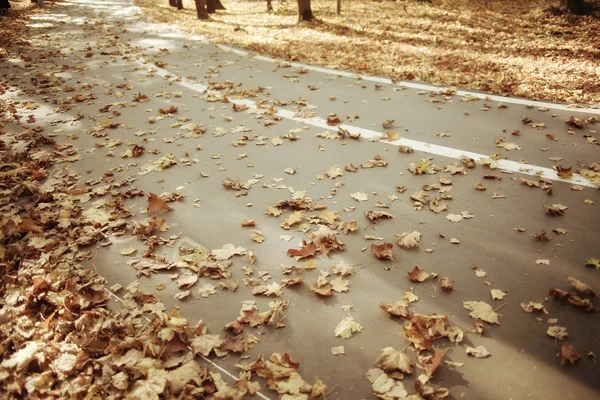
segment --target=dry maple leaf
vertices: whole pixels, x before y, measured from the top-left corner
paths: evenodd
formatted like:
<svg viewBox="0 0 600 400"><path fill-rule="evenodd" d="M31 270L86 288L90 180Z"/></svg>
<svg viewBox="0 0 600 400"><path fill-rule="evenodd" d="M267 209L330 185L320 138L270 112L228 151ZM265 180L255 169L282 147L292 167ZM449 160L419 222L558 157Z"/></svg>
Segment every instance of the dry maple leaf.
<svg viewBox="0 0 600 400"><path fill-rule="evenodd" d="M170 106L168 109L164 109L160 108L158 110L159 114L165 115L178 113L177 112L178 110L178 108L174 106Z"/></svg>
<svg viewBox="0 0 600 400"><path fill-rule="evenodd" d="M575 364L575 362L581 358L579 351L573 346L571 344L567 343L563 343L561 349L561 365L566 365L567 363L574 364Z"/></svg>
<svg viewBox="0 0 600 400"><path fill-rule="evenodd" d="M346 339L350 338L354 333L361 332L363 328L353 317L347 316L338 324L334 330L335 336L340 337Z"/></svg>
<svg viewBox="0 0 600 400"><path fill-rule="evenodd" d="M383 353L377 358L376 362L376 366L388 373L391 373L399 371L405 374L412 374L412 367L413 363L410 357L400 350L397 350L392 347L387 347L383 349Z"/></svg>
<svg viewBox="0 0 600 400"><path fill-rule="evenodd" d="M413 282L422 282L426 280L430 275L430 274L422 270L417 266L416 265L412 271L408 273L409 280Z"/></svg>
<svg viewBox="0 0 600 400"><path fill-rule="evenodd" d="M520 305L522 309L526 312L530 313L534 311L541 311L545 313L543 314L548 314L548 312L542 303L538 302L529 302L528 304L522 303Z"/></svg>
<svg viewBox="0 0 600 400"><path fill-rule="evenodd" d="M395 121L394 119L387 119L383 121L382 125L384 129L390 129L393 125Z"/></svg>
<svg viewBox="0 0 600 400"><path fill-rule="evenodd" d="M552 206L544 205L545 212L547 215L554 216L560 216L564 215L565 211L568 207L561 204L553 204Z"/></svg>
<svg viewBox="0 0 600 400"><path fill-rule="evenodd" d="M391 243L386 242L380 245L378 245L373 243L371 246L371 250L374 256L375 255L378 259L389 260L393 260L393 244Z"/></svg>
<svg viewBox="0 0 600 400"><path fill-rule="evenodd" d="M474 348L475 347L466 346L466 352L467 354L476 358L486 358L492 355L481 345Z"/></svg>
<svg viewBox="0 0 600 400"><path fill-rule="evenodd" d="M408 321L406 321L403 327L407 340L413 344L418 352L431 349L433 341L445 337L452 342L461 342L465 333L459 327L452 325L446 316L434 315L413 314Z"/></svg>
<svg viewBox="0 0 600 400"><path fill-rule="evenodd" d="M367 201L368 200L368 196L366 193L362 192L354 192L356 193L351 193L350 196L355 200L359 202Z"/></svg>
<svg viewBox="0 0 600 400"><path fill-rule="evenodd" d="M166 211L171 210L167 203L158 196L152 193L150 193L148 197L148 201L147 212L149 215Z"/></svg>
<svg viewBox="0 0 600 400"><path fill-rule="evenodd" d="M365 213L365 216L374 223L377 224L379 220L379 219L383 218L392 219L395 217L393 215L385 211L376 210L372 210Z"/></svg>
<svg viewBox="0 0 600 400"><path fill-rule="evenodd" d="M401 234L395 234L394 237L397 241L398 245L403 249L414 249L419 248L420 245L421 233L415 231L410 232L406 232Z"/></svg>
<svg viewBox="0 0 600 400"><path fill-rule="evenodd" d="M564 340L568 335L567 329L566 327L556 326L552 326L547 329L547 335L551 337L553 337L559 340Z"/></svg>
<svg viewBox="0 0 600 400"><path fill-rule="evenodd" d="M327 281L327 279L323 276L319 276L319 277L315 283L310 286L310 290L315 293L321 296L329 297L333 295L333 287L331 283Z"/></svg>
<svg viewBox="0 0 600 400"><path fill-rule="evenodd" d="M358 229L358 224L357 222L352 220L353 221L346 221L339 224L339 229L341 229L346 235L350 232L356 232Z"/></svg>
<svg viewBox="0 0 600 400"><path fill-rule="evenodd" d="M451 281L448 277L441 277L439 282L441 290L444 291L449 292L454 290L454 287Z"/></svg>
<svg viewBox="0 0 600 400"><path fill-rule="evenodd" d="M463 306L472 311L468 314L474 319L479 319L489 323L499 324L498 315L489 304L479 301L467 301L463 302Z"/></svg>
<svg viewBox="0 0 600 400"><path fill-rule="evenodd" d="M392 316L404 318L410 318L412 314L408 309L408 305L407 301L396 301L396 302L389 304L380 303L379 307L386 312Z"/></svg>
<svg viewBox="0 0 600 400"><path fill-rule="evenodd" d="M600 267L600 260L592 257L593 258L590 258L586 259L585 264L585 266L590 267L592 267L599 271Z"/></svg>
<svg viewBox="0 0 600 400"><path fill-rule="evenodd" d="M337 277L337 278L331 281L332 289L337 292L340 293L348 291L349 289L348 287L349 281L341 277Z"/></svg>
<svg viewBox="0 0 600 400"><path fill-rule="evenodd" d="M304 241L301 249L290 249L287 251L287 255L295 258L298 260L309 257L313 256L320 251L318 246L312 241L308 242Z"/></svg>
<svg viewBox="0 0 600 400"><path fill-rule="evenodd" d="M572 169L572 167L564 167L560 165L555 165L557 166L553 166L553 168L557 173L558 176L564 179L567 179L572 178L573 174Z"/></svg>
<svg viewBox="0 0 600 400"><path fill-rule="evenodd" d="M365 376L370 383L371 383L373 392L379 397L383 399L408 399L408 393L405 389L403 384L387 375L381 368L373 368L368 370Z"/></svg>
<svg viewBox="0 0 600 400"><path fill-rule="evenodd" d="M587 296L589 296L595 298L599 298L590 286L580 281L575 278L569 276L568 279L571 284L575 289L578 292Z"/></svg>
<svg viewBox="0 0 600 400"><path fill-rule="evenodd" d="M355 269L354 267L347 264L342 260L337 264L332 267L332 271L334 274L343 276L354 275Z"/></svg>

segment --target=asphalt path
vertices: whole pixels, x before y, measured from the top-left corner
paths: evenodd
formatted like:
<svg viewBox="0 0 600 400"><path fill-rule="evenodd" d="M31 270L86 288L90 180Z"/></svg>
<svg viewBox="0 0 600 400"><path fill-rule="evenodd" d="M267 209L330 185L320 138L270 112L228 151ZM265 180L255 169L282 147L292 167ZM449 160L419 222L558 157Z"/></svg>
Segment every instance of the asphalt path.
<svg viewBox="0 0 600 400"><path fill-rule="evenodd" d="M588 353L600 354L600 333L597 312L588 312L548 297L549 288L569 289L569 275L600 291L600 272L585 266L586 258L600 258L600 194L592 182L577 175L567 179L559 178L552 166L576 166L599 161L598 122L577 130L564 122L571 117L582 119L597 117L600 110L447 90L411 83L394 84L386 79L283 62L210 43L201 37L178 33L175 28L148 23L128 0L58 2L31 20L34 47L22 49L32 57L4 60L0 70L17 89L4 95L37 102L40 108L26 112L37 120L22 127L44 126L59 143L75 146L81 159L58 166L86 181L104 177L107 171L146 193L179 192L186 198L170 204L174 209L162 215L170 226L164 237L174 236L173 244L156 249L169 260L177 260L180 246L217 250L229 243L255 252L254 278L267 271L275 282L284 277L281 265L306 265L285 255L288 249L297 247L316 226L308 217L323 211L307 211L303 225L281 229L282 218L265 214L267 206L304 195L340 214L341 221L358 221L358 231L337 236L346 249L316 258L317 270L304 271L304 284L284 289L282 299L289 302L284 329L259 328L253 332L260 340L248 355L289 351L300 362L303 378L312 383L318 377L332 390L329 399L365 399L374 397L365 375L385 347L406 348L402 321L390 318L378 305L401 300L410 287L420 299L409 306L414 313L446 315L465 332L474 326L463 301L484 301L498 310L501 325L486 325L482 336L470 332L459 346L439 339L434 346L451 349L444 359L464 366L442 364L435 373L432 385L450 388L452 398L485 399L590 399L599 397L598 365ZM221 290L205 299L196 295L196 288L215 281L203 277L184 302L172 297L180 291L169 273L140 278L119 251L132 245L143 252L144 247L134 236L112 237L112 246L94 248L90 265L111 282L126 286L137 280L140 288L156 294L170 308L176 307L193 323L202 319L215 334L237 317L243 300L255 300L262 312L272 298L252 295L252 288L243 285L248 257L233 257L232 278L241 283L237 291ZM356 267L347 291L323 298L308 290L320 274L341 261ZM550 317L569 330L568 340L583 355L576 365L560 366L561 343L546 335ZM406 274L416 267L451 279L456 290L442 293L437 279L411 283ZM394 243L394 261L377 260L370 251L366 234ZM334 327L350 313L365 329L348 340L334 337ZM409 197L422 189L431 199L443 193L449 208L436 214ZM361 133L361 139L328 139L317 135L339 129L326 123L335 114L349 133ZM422 233L419 249L405 250L395 244L394 234L413 231ZM226 177L251 182L246 196L221 186ZM238 356L206 361L236 376ZM131 197L126 206L142 220L147 204L146 197ZM438 173L414 175L407 167L429 158L429 171L440 166ZM388 211L395 218L374 224L363 215L370 210ZM465 346L484 346L492 356L480 360L466 356ZM138 158L123 158L121 154L135 144L146 146L146 154ZM550 314L524 312L520 303L542 302ZM175 164L159 171L149 169L158 158L170 155ZM547 216L544 205L567 205L564 216ZM466 154L478 161L474 168L466 168L459 159ZM388 164L382 167L360 167L379 156ZM44 89L42 77L61 80L60 86ZM446 216L463 212L474 215L452 223ZM502 300L492 300L489 289L499 289L507 294ZM256 228L266 238L260 245L249 238ZM333 180L325 174L337 165L344 173ZM497 146L500 138L521 148L511 150ZM164 118L157 110L176 106L177 112ZM346 355L334 357L330 348L343 345ZM548 233L548 242L531 237L543 229ZM522 185L522 178L539 183L546 189ZM369 200L358 202L350 195L363 191ZM257 227L241 228L240 222L252 218ZM134 93L144 93L149 101L137 103ZM276 398L275 394L264 389L262 398ZM411 153L398 152L406 144L415 150ZM344 170L350 163L359 168L355 173ZM413 394L411 376L404 383ZM74 102L73 95L91 96ZM194 135L193 124L205 133ZM477 277L475 266L487 274ZM482 182L485 192L473 188ZM384 129L384 120L395 120ZM5 130L22 128L7 124Z"/></svg>

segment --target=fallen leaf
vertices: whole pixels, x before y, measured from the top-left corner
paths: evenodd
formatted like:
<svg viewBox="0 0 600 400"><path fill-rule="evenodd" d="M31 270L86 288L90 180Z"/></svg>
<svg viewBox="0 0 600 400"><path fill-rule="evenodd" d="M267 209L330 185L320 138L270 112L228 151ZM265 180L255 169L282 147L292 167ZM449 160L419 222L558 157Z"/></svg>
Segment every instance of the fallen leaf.
<svg viewBox="0 0 600 400"><path fill-rule="evenodd" d="M355 200L359 202L367 201L368 199L368 197L366 193L362 192L354 192L356 193L351 193L350 196Z"/></svg>
<svg viewBox="0 0 600 400"><path fill-rule="evenodd" d="M370 221L376 224L378 223L379 219L383 218L392 219L395 217L391 214L385 211L377 210L372 210L367 212L366 211L365 215Z"/></svg>
<svg viewBox="0 0 600 400"><path fill-rule="evenodd" d="M524 303L520 304L521 308L526 312L530 313L534 311L541 311L545 313L545 314L549 314L547 310L542 303L538 302L530 302L526 304Z"/></svg>
<svg viewBox="0 0 600 400"><path fill-rule="evenodd" d="M581 358L579 351L573 346L571 344L567 343L563 343L561 349L561 365L563 365L567 364L567 362L571 364L575 364L575 362Z"/></svg>
<svg viewBox="0 0 600 400"><path fill-rule="evenodd" d="M130 256L128 255L132 255L137 252L137 249L135 247L131 246L124 248L119 251L120 254Z"/></svg>
<svg viewBox="0 0 600 400"><path fill-rule="evenodd" d="M371 250L374 255L379 259L388 260L393 260L393 244L391 243L385 242L384 244L378 245L373 243L371 246Z"/></svg>
<svg viewBox="0 0 600 400"><path fill-rule="evenodd" d="M395 234L394 237L396 239L399 246L404 249L414 249L420 246L419 242L422 235L416 231L407 232L400 234Z"/></svg>
<svg viewBox="0 0 600 400"><path fill-rule="evenodd" d="M500 290L496 289L491 289L491 296L493 300L502 300L506 294L506 293Z"/></svg>
<svg viewBox="0 0 600 400"><path fill-rule="evenodd" d="M499 324L498 315L489 304L479 301L467 301L463 302L463 306L472 311L468 314L474 319L479 319L489 323L495 324Z"/></svg>
<svg viewBox="0 0 600 400"><path fill-rule="evenodd" d="M541 265L550 265L550 260L548 259L537 259L536 262L536 264Z"/></svg>
<svg viewBox="0 0 600 400"><path fill-rule="evenodd" d="M162 212L167 211L171 209L167 204L166 202L156 195L152 193L150 193L148 197L148 201L147 212L149 215Z"/></svg>
<svg viewBox="0 0 600 400"><path fill-rule="evenodd" d="M596 298L598 297L591 287L588 285L580 281L575 278L569 276L568 279L571 284L575 289L577 291L582 294Z"/></svg>
<svg viewBox="0 0 600 400"><path fill-rule="evenodd" d="M334 356L339 355L344 355L345 353L345 351L344 346L337 346L331 348L332 353Z"/></svg>
<svg viewBox="0 0 600 400"><path fill-rule="evenodd" d="M332 267L332 271L334 274L343 276L354 275L355 269L354 267L347 264L342 260L337 264Z"/></svg>
<svg viewBox="0 0 600 400"><path fill-rule="evenodd" d="M261 231L255 230L250 236L251 240L252 240L258 243L262 243L265 239Z"/></svg>
<svg viewBox="0 0 600 400"><path fill-rule="evenodd" d="M566 327L556 326L552 326L547 329L547 335L558 339L559 340L564 340L568 335L567 329Z"/></svg>
<svg viewBox="0 0 600 400"><path fill-rule="evenodd" d="M422 282L426 280L430 275L430 274L422 270L417 266L416 265L412 271L408 273L409 277L409 280L413 282Z"/></svg>
<svg viewBox="0 0 600 400"><path fill-rule="evenodd" d="M392 316L404 318L409 318L412 314L408 309L408 305L407 301L397 301L394 303L388 304L380 303L379 306L380 308Z"/></svg>
<svg viewBox="0 0 600 400"><path fill-rule="evenodd" d="M217 287L215 286L210 284L206 284L198 289L198 294L202 297L206 298L210 295L215 294L216 292L214 289Z"/></svg>
<svg viewBox="0 0 600 400"><path fill-rule="evenodd" d="M466 346L466 351L467 355L469 355L479 359L484 358L491 356L491 355L487 350L485 347L480 345L474 348L475 347Z"/></svg>
<svg viewBox="0 0 600 400"><path fill-rule="evenodd" d="M458 214L447 214L445 218L452 222L458 222L462 220L463 219L462 215Z"/></svg>
<svg viewBox="0 0 600 400"><path fill-rule="evenodd" d="M361 332L363 328L353 317L347 316L338 324L334 330L335 337L340 337L346 339L350 338L354 333Z"/></svg>
<svg viewBox="0 0 600 400"><path fill-rule="evenodd" d="M596 270L600 269L600 260L596 258L588 258L587 260L586 258L585 265L588 267L592 267L596 269Z"/></svg>
<svg viewBox="0 0 600 400"><path fill-rule="evenodd" d="M397 350L392 347L387 347L383 349L383 353L377 358L376 362L376 366L388 373L392 373L397 371L401 372L405 374L412 374L412 367L413 363L410 357L403 352L404 351Z"/></svg>
<svg viewBox="0 0 600 400"><path fill-rule="evenodd" d="M296 249L290 249L287 251L287 255L295 258L298 260L309 257L313 256L320 251L318 246L314 242L310 241L310 242L303 241L303 245L300 250Z"/></svg>
<svg viewBox="0 0 600 400"><path fill-rule="evenodd" d="M310 288L311 291L321 296L328 297L333 296L333 287L331 283L327 281L327 279L323 276L319 276L316 282L311 285Z"/></svg>
<svg viewBox="0 0 600 400"><path fill-rule="evenodd" d="M560 216L564 215L565 211L568 207L565 206L561 204L553 204L552 206L544 205L545 212L547 215L554 216Z"/></svg>
<svg viewBox="0 0 600 400"><path fill-rule="evenodd" d="M442 291L447 291L445 292L453 291L454 289L454 287L451 281L448 277L441 277L440 280L440 287Z"/></svg>
<svg viewBox="0 0 600 400"><path fill-rule="evenodd" d="M220 249L212 249L212 253L216 260L226 260L230 258L235 255L243 255L247 254L247 250L243 247L236 247L232 244L226 244Z"/></svg>

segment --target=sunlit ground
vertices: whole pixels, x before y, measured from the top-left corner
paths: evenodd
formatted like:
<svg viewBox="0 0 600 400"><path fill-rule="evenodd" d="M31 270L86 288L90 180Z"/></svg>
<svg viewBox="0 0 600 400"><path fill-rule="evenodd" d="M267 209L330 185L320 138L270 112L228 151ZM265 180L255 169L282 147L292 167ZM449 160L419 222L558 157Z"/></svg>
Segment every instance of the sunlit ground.
<svg viewBox="0 0 600 400"><path fill-rule="evenodd" d="M167 0L134 0L144 11L157 21L177 24L185 31L204 34L216 41L286 59L340 68L358 72L460 87L537 99L598 104L600 100L600 20L589 17L555 16L543 11L551 5L558 5L559 1L535 0L524 2L520 0L494 1L447 0L444 7L405 2L361 0L343 1L341 18L335 16L335 1L313 1L313 10L319 21L296 25L296 1L273 1L274 13L266 14L266 1L222 1L228 11L220 11L208 21L197 21L194 1L184 0L184 11L178 11L168 6Z"/></svg>

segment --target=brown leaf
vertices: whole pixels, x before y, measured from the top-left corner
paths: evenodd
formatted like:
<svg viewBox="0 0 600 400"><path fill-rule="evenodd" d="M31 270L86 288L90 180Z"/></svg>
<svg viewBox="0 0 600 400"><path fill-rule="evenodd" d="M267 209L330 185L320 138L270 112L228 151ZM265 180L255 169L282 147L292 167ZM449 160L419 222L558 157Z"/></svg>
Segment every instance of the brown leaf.
<svg viewBox="0 0 600 400"><path fill-rule="evenodd" d="M568 279L571 284L575 289L577 291L582 294L595 298L599 298L590 286L580 281L575 278L569 276Z"/></svg>
<svg viewBox="0 0 600 400"><path fill-rule="evenodd" d="M387 260L393 260L393 244L391 243L385 242L384 244L378 245L373 243L371 246L371 250L373 254L376 257L380 259Z"/></svg>
<svg viewBox="0 0 600 400"><path fill-rule="evenodd" d="M385 211L376 210L372 210L365 213L365 216L374 223L377 224L379 219L383 218L392 219L395 217L391 214Z"/></svg>
<svg viewBox="0 0 600 400"><path fill-rule="evenodd" d="M412 271L408 273L409 279L410 281L415 282L422 282L426 280L430 275L430 274L422 270L417 266L416 265Z"/></svg>
<svg viewBox="0 0 600 400"><path fill-rule="evenodd" d="M451 281L448 277L441 277L440 280L440 286L442 291L447 291L447 292L455 290L454 289L454 287Z"/></svg>
<svg viewBox="0 0 600 400"><path fill-rule="evenodd" d="M412 314L408 309L408 305L407 301L396 301L396 302L389 304L380 303L379 307L386 312L392 316L404 318L409 318Z"/></svg>
<svg viewBox="0 0 600 400"><path fill-rule="evenodd" d="M554 216L560 216L564 215L565 211L568 207L565 206L561 204L553 204L552 206L544 205L545 212L547 215Z"/></svg>
<svg viewBox="0 0 600 400"><path fill-rule="evenodd" d="M395 372L399 371L405 374L412 374L412 367L413 363L410 357L400 350L397 350L392 347L387 347L383 349L383 353L377 358L376 362L376 366L380 368L389 373Z"/></svg>
<svg viewBox="0 0 600 400"><path fill-rule="evenodd" d="M310 286L310 290L315 293L321 296L328 297L333 295L333 287L331 283L327 281L327 280L324 276L319 276L318 280Z"/></svg>
<svg viewBox="0 0 600 400"><path fill-rule="evenodd" d="M303 245L301 249L290 249L287 251L287 255L295 258L298 260L305 258L314 256L319 250L318 246L312 241L309 242L303 241Z"/></svg>
<svg viewBox="0 0 600 400"><path fill-rule="evenodd" d="M577 360L581 358L579 351L573 346L571 344L567 343L563 343L561 349L561 365L566 365L567 363L574 364Z"/></svg>
<svg viewBox="0 0 600 400"><path fill-rule="evenodd" d="M558 176L562 178L567 179L571 178L573 176L572 167L564 167L559 165L553 167L556 171Z"/></svg>
<svg viewBox="0 0 600 400"><path fill-rule="evenodd" d="M156 195L152 193L150 193L148 197L148 199L147 214L152 215L150 214L158 213L170 210L171 209L167 204L166 202Z"/></svg>
<svg viewBox="0 0 600 400"><path fill-rule="evenodd" d="M419 248L422 234L416 231L411 232L407 232L400 234L395 234L394 237L397 241L398 245L403 249L414 249Z"/></svg>

